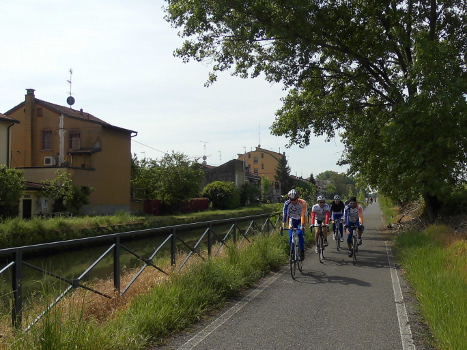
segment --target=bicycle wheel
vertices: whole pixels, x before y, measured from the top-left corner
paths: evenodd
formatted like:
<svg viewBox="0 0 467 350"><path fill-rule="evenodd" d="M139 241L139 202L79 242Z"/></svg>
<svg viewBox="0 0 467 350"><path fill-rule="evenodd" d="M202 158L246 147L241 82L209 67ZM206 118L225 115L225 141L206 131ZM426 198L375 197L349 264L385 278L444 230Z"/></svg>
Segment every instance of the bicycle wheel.
<svg viewBox="0 0 467 350"><path fill-rule="evenodd" d="M323 263L324 257L324 241L323 236L321 231L318 238L318 251L319 259L320 263Z"/></svg>
<svg viewBox="0 0 467 350"><path fill-rule="evenodd" d="M340 237L339 230L337 226L337 225L338 224L334 225L334 236L336 244L336 248L339 252L340 250Z"/></svg>
<svg viewBox="0 0 467 350"><path fill-rule="evenodd" d="M296 247L297 267L300 272L303 272L303 262L300 258L300 252L299 245L296 245Z"/></svg>
<svg viewBox="0 0 467 350"><path fill-rule="evenodd" d="M353 244L352 248L353 254L353 264L355 265L357 258L358 245L357 244L357 239L355 235L353 235L352 240L352 244Z"/></svg>
<svg viewBox="0 0 467 350"><path fill-rule="evenodd" d="M297 263L296 248L295 243L292 241L290 248L290 269L292 278L295 279L296 271L297 267Z"/></svg>

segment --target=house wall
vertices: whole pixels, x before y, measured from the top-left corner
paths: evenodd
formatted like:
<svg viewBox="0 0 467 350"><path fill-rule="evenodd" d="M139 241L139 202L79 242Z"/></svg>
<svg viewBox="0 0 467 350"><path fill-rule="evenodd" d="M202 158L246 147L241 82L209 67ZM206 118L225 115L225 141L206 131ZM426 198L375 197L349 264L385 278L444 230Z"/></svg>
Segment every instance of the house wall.
<svg viewBox="0 0 467 350"><path fill-rule="evenodd" d="M245 173L242 161L238 160L232 160L228 162L217 167L211 169L205 168L205 179L204 186L215 181L224 181L233 182L237 188L241 188L246 181L245 177Z"/></svg>
<svg viewBox="0 0 467 350"><path fill-rule="evenodd" d="M96 190L90 194L90 200L93 205L93 209L87 206L83 208L86 213L101 213L114 212L118 210L122 210L129 211L131 202L131 190L130 186L131 176L131 140L128 133L113 129L104 127L102 134L102 151L93 154L93 161L95 170L92 174L93 186Z"/></svg>
<svg viewBox="0 0 467 350"><path fill-rule="evenodd" d="M260 176L264 176L268 178L273 182L275 182L276 169L279 162L280 158L286 156L281 154L257 147L255 151L248 152L239 156L238 159L244 161L246 166L250 166L250 172L256 174ZM254 162L256 158L257 162ZM257 172L254 170L257 169Z"/></svg>
<svg viewBox="0 0 467 350"><path fill-rule="evenodd" d="M7 143L8 139L7 134L8 136L8 126L12 123L0 120L0 164L7 164L8 155L7 153L8 147Z"/></svg>

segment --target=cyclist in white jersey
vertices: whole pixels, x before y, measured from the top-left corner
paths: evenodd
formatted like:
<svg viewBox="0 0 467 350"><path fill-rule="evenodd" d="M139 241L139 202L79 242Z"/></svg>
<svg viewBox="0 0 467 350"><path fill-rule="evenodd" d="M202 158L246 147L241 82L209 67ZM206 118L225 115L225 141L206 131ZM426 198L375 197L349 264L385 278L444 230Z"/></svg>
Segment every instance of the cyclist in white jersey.
<svg viewBox="0 0 467 350"><path fill-rule="evenodd" d="M318 196L317 201L319 202L313 206L311 212L311 218L310 223L313 227L315 224L321 225L323 229L324 242L324 246L328 246L327 238L330 215L330 209L329 205L325 202L325 198L322 196ZM317 229L315 235L316 242L318 242L318 231ZM318 247L316 247L314 252L318 253Z"/></svg>

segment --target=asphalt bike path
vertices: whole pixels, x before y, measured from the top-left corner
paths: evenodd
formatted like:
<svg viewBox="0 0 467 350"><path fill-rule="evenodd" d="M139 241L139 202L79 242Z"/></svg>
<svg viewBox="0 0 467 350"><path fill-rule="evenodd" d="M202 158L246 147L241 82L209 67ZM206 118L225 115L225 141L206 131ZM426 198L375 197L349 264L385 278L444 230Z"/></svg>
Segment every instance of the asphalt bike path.
<svg viewBox="0 0 467 350"><path fill-rule="evenodd" d="M307 250L302 273L297 272L296 280L292 280L288 263L281 271L269 275L260 281L259 285L246 293L244 297L234 302L210 319L199 324L190 331L177 337L163 348L168 349L188 350L192 349L253 350L287 349L352 350L361 349L384 350L410 350L415 349L407 319L404 302L400 290L398 273L394 266L391 251L380 230L383 223L378 203L373 203L364 210L365 230L355 266L348 256L345 235L341 250L337 251L332 235L328 236L329 245L325 250L325 261L321 264L313 248ZM304 239L311 239L311 231L307 231Z"/></svg>

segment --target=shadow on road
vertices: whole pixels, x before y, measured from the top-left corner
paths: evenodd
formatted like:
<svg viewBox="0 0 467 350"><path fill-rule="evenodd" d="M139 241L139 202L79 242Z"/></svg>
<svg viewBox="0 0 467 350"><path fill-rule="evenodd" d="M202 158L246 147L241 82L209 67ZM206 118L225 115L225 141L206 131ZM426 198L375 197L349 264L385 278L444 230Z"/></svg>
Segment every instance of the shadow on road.
<svg viewBox="0 0 467 350"><path fill-rule="evenodd" d="M370 287L372 285L359 279L347 277L336 275L328 275L322 271L313 270L311 271L305 271L300 275L296 276L295 281L302 283L309 284L332 283L346 285L356 285L366 287Z"/></svg>

